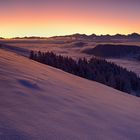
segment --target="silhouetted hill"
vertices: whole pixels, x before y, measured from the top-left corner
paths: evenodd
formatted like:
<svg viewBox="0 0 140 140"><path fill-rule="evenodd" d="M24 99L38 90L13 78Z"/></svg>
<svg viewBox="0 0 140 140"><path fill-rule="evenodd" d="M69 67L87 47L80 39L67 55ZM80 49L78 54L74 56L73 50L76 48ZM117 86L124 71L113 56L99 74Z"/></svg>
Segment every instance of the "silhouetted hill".
<svg viewBox="0 0 140 140"><path fill-rule="evenodd" d="M65 37L72 37L76 39L77 40L92 40L97 42L100 41L115 41L113 42L121 40L119 41L125 41L123 40L128 41L140 41L140 34L136 33L131 33L133 34L124 35L120 34L112 35L106 34L108 35L98 35L94 34L90 35L82 34L75 34L67 36Z"/></svg>
<svg viewBox="0 0 140 140"><path fill-rule="evenodd" d="M128 38L133 39L139 39L140 37L140 35L136 33L131 33L133 34L129 34L128 37Z"/></svg>
<svg viewBox="0 0 140 140"><path fill-rule="evenodd" d="M87 44L83 42L76 42L74 45L74 47L78 47L81 48L85 46Z"/></svg>
<svg viewBox="0 0 140 140"><path fill-rule="evenodd" d="M83 51L84 53L96 56L103 57L118 57L116 58L120 57L118 58L123 57L136 57L140 55L140 47L138 46L122 45L105 44L104 44L100 44L98 45L94 48L90 48L86 49Z"/></svg>
<svg viewBox="0 0 140 140"><path fill-rule="evenodd" d="M46 39L48 37L44 37L32 36L28 37L24 36L26 37L16 37L11 39Z"/></svg>
<svg viewBox="0 0 140 140"><path fill-rule="evenodd" d="M66 38L78 40L88 40L98 42L106 42L110 41L112 42L127 41L140 41L140 34L136 33L134 33L126 35L120 34L112 35L106 34L108 35L99 35L93 34L89 35L76 33L76 34L61 36L56 36L50 37L48 38L57 39L64 39ZM47 39L48 37L31 36L29 36L31 37L24 36L26 37L20 37L10 38L13 39ZM0 39L5 39L1 37L0 37Z"/></svg>

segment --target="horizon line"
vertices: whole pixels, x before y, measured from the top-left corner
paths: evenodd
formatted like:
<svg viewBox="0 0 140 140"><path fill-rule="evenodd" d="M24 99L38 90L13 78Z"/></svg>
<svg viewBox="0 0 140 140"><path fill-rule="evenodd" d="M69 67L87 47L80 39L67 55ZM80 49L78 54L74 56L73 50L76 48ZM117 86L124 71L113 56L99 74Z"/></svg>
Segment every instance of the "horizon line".
<svg viewBox="0 0 140 140"><path fill-rule="evenodd" d="M25 38L29 38L33 37L36 38L34 37L39 38L49 38L58 37L62 37L76 35L76 34L89 36L93 35L100 36L104 36L109 35L110 36L119 35L123 35L127 36L132 34L136 34L140 35L140 33L136 32L132 32L130 33L124 34L126 33L122 34L120 33L110 34L106 33L108 34L98 34L94 33L90 34L82 33L75 33L63 35L57 35L49 36L45 36L31 35L20 36L10 37L6 37L0 36L1 39L11 39L20 38L18 39L22 38L20 39Z"/></svg>

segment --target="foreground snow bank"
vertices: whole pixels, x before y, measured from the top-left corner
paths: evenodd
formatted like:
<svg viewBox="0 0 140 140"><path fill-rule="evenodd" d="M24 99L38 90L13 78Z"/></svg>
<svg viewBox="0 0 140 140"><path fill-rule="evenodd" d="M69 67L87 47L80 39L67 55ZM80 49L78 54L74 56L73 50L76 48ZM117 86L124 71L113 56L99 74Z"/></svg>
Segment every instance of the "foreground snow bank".
<svg viewBox="0 0 140 140"><path fill-rule="evenodd" d="M126 94L105 86L98 83L86 80L45 65L35 62L23 57L0 49L0 139L17 139L42 140L46 139L53 140L59 139L70 140L101 140L105 139L112 140L136 140L140 139L140 100L139 98Z"/></svg>

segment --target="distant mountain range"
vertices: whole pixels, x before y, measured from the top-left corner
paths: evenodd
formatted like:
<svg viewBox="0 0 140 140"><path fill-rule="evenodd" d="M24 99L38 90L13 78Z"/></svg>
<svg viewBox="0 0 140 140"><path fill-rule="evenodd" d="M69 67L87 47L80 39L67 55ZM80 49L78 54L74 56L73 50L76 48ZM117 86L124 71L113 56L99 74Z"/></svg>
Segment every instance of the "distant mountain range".
<svg viewBox="0 0 140 140"><path fill-rule="evenodd" d="M113 42L118 41L116 42L121 41L119 42L124 41L130 41L128 40L133 41L140 41L140 34L136 33L131 33L133 34L124 35L120 34L112 35L106 34L108 35L98 35L94 34L90 35L82 34L76 34L68 36L64 36L67 37L72 37L78 40L88 40L103 41L115 41Z"/></svg>
<svg viewBox="0 0 140 140"><path fill-rule="evenodd" d="M98 35L94 34L90 35L82 34L77 33L77 34L62 36L46 37L30 36L32 37L20 37L10 38L13 39L45 39L49 38L56 39L68 38L78 40L91 40L95 41L93 40L98 41L115 41L113 42L118 41L116 42L121 41L119 42L124 41L140 41L140 34L136 33L134 33L126 35L120 34L112 35L106 34L108 35ZM5 39L1 37L0 37L0 39Z"/></svg>
<svg viewBox="0 0 140 140"><path fill-rule="evenodd" d="M26 37L16 37L11 39L47 39L47 37L43 37L33 36L28 37L24 36Z"/></svg>

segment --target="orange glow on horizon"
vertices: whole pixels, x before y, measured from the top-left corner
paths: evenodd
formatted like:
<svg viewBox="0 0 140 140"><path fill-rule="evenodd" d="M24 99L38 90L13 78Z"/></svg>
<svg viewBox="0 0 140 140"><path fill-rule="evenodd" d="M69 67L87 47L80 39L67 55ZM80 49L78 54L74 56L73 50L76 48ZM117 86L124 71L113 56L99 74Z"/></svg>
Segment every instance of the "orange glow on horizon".
<svg viewBox="0 0 140 140"><path fill-rule="evenodd" d="M3 12L0 13L1 20L0 25L0 29L1 33L0 36L8 38L13 37L34 36L44 36L48 37L52 36L67 35L76 33L93 34L91 33L100 34L115 34L119 33L124 34L128 34L134 32L140 33L140 27L139 29L140 22L140 18L137 17L137 15L130 15L131 11L126 12L122 14L120 10L116 11L110 10L103 11L106 9L100 10L102 9L92 9L83 7L78 9L66 6L60 7L52 7L44 8L43 6L36 10L34 7L30 8L31 7L24 7L18 7L11 11L13 12L6 11L6 9L3 9Z"/></svg>

